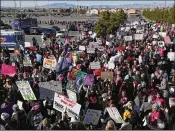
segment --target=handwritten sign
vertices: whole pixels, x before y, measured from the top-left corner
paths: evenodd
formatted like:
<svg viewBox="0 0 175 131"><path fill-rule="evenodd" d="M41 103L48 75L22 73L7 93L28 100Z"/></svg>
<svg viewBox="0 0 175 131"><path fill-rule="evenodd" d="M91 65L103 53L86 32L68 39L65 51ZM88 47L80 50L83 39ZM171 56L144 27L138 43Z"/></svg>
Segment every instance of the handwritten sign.
<svg viewBox="0 0 175 131"><path fill-rule="evenodd" d="M135 34L134 37L135 40L143 40L143 36L145 35L142 34Z"/></svg>
<svg viewBox="0 0 175 131"><path fill-rule="evenodd" d="M124 36L124 40L127 41L132 41L132 36Z"/></svg>
<svg viewBox="0 0 175 131"><path fill-rule="evenodd" d="M93 85L94 81L94 75L92 74L87 74L84 80L84 85L90 85L88 86Z"/></svg>
<svg viewBox="0 0 175 131"><path fill-rule="evenodd" d="M67 93L67 95L69 99L74 101L77 102L77 96L75 92L70 90L66 89Z"/></svg>
<svg viewBox="0 0 175 131"><path fill-rule="evenodd" d="M44 68L49 68L47 69L55 70L56 68L56 63L57 63L56 59L48 59L44 58L43 65Z"/></svg>
<svg viewBox="0 0 175 131"><path fill-rule="evenodd" d="M91 109L88 109L85 116L84 121L85 124L90 124L97 125L99 121L99 119L101 115L101 112L103 111Z"/></svg>
<svg viewBox="0 0 175 131"><path fill-rule="evenodd" d="M25 56L23 61L23 65L26 66L27 66L31 67L32 65L31 61L29 57Z"/></svg>
<svg viewBox="0 0 175 131"><path fill-rule="evenodd" d="M2 64L1 68L1 72L3 75L7 75L12 77L16 74L16 70L17 68L18 67L9 65L3 64Z"/></svg>
<svg viewBox="0 0 175 131"><path fill-rule="evenodd" d="M16 81L16 85L18 86L18 90L19 89L22 96L24 100L36 100L35 94L34 94L32 89L28 81Z"/></svg>
<svg viewBox="0 0 175 131"><path fill-rule="evenodd" d="M90 54L94 54L95 52L95 48L87 48L87 53Z"/></svg>
<svg viewBox="0 0 175 131"><path fill-rule="evenodd" d="M165 45L164 41L158 41L158 46L160 47L164 47Z"/></svg>
<svg viewBox="0 0 175 131"><path fill-rule="evenodd" d="M100 62L90 62L90 65L91 69L101 69L101 67Z"/></svg>
<svg viewBox="0 0 175 131"><path fill-rule="evenodd" d="M58 93L62 93L62 82L60 81L52 81L48 82L39 82L39 87L45 88L46 89L51 90Z"/></svg>
<svg viewBox="0 0 175 131"><path fill-rule="evenodd" d="M125 123L120 114L117 108L115 107L110 107L106 108L111 118L117 123Z"/></svg>
<svg viewBox="0 0 175 131"><path fill-rule="evenodd" d="M68 115L68 116L72 117L79 116L80 111L81 107L81 105L72 100L71 100L68 98L64 96L57 93L55 93L54 98L53 108L61 112L62 112L66 111Z"/></svg>
<svg viewBox="0 0 175 131"><path fill-rule="evenodd" d="M105 80L111 80L112 82L113 78L113 72L101 72L101 78Z"/></svg>
<svg viewBox="0 0 175 131"><path fill-rule="evenodd" d="M81 51L85 51L85 46L81 46L80 44L79 49Z"/></svg>

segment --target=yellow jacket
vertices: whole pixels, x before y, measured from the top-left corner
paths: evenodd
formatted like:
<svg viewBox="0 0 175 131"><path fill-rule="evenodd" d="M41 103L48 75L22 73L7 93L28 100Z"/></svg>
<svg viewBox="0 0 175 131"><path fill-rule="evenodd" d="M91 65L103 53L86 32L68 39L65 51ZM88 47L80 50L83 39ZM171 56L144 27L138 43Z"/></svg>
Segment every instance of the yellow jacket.
<svg viewBox="0 0 175 131"><path fill-rule="evenodd" d="M131 117L131 112L127 110L125 110L125 112L123 114L123 119L125 122L126 119Z"/></svg>

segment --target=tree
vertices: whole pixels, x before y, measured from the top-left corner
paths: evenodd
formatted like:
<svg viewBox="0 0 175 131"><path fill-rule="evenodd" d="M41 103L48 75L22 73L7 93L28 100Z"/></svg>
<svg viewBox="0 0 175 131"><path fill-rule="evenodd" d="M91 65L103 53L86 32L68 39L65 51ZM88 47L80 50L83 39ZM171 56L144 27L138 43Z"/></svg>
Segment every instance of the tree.
<svg viewBox="0 0 175 131"><path fill-rule="evenodd" d="M104 12L102 12L100 18L97 22L95 26L95 32L96 32L98 37L100 36L105 37L105 36L110 34L114 34L117 29L121 23L122 23L126 20L127 16L124 12L125 11L121 10L117 12L113 12L109 13L108 11Z"/></svg>

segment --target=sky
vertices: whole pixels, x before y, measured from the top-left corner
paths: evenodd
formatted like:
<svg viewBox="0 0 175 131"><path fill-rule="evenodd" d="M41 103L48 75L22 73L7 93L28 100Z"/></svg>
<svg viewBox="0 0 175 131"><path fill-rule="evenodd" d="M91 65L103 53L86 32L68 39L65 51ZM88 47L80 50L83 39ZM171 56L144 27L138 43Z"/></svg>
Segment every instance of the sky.
<svg viewBox="0 0 175 131"><path fill-rule="evenodd" d="M21 0L21 6L24 7L34 7L35 5L39 6L52 4L55 3L64 3L73 4L77 5L78 2L78 5L82 5L86 6L91 5L117 5L134 4L149 4L154 3L154 5L156 1L156 4L163 3L164 5L165 1L160 1L156 0L150 1L152 0L142 1L130 1L132 0L128 1L120 1L116 0L115 2L115 0L111 1L103 0L105 1L97 1L89 0L91 1L81 0L77 1L79 2L75 1L66 1L68 0L60 1L62 0L58 1L54 0L54 1L47 0L43 1L39 0L33 0L29 1L25 0ZM1 0L1 6L10 7L15 7L15 2L14 2L15 0L12 1L8 0ZM16 6L19 7L20 7L20 1L18 1L16 0ZM173 1L170 1L166 0L167 5L169 3L173 3Z"/></svg>

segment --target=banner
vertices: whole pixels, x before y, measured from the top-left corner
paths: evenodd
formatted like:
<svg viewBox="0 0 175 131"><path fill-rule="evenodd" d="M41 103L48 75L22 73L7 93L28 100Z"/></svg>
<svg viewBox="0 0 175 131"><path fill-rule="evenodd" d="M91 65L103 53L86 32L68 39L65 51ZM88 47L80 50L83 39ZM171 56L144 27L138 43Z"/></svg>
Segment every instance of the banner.
<svg viewBox="0 0 175 131"><path fill-rule="evenodd" d="M32 65L32 63L29 57L25 56L23 60L23 64L24 66L28 66L31 67Z"/></svg>
<svg viewBox="0 0 175 131"><path fill-rule="evenodd" d="M101 67L100 62L90 62L90 65L91 69L101 69Z"/></svg>
<svg viewBox="0 0 175 131"><path fill-rule="evenodd" d="M39 87L40 87L53 91L58 93L62 93L62 82L60 81L51 81L49 82L39 82Z"/></svg>
<svg viewBox="0 0 175 131"><path fill-rule="evenodd" d="M124 40L127 41L132 41L132 36L124 36Z"/></svg>
<svg viewBox="0 0 175 131"><path fill-rule="evenodd" d="M2 63L1 70L1 74L3 75L7 75L13 77L16 73L17 68L18 67L9 65L3 64Z"/></svg>
<svg viewBox="0 0 175 131"><path fill-rule="evenodd" d="M164 36L164 40L166 44L171 44L171 40L170 37L166 36L165 38Z"/></svg>
<svg viewBox="0 0 175 131"><path fill-rule="evenodd" d="M170 60L171 61L175 61L175 52L168 52L167 56Z"/></svg>
<svg viewBox="0 0 175 131"><path fill-rule="evenodd" d="M19 89L22 96L24 100L36 100L35 94L34 94L32 89L28 81L16 81L16 85L18 86L18 90Z"/></svg>
<svg viewBox="0 0 175 131"><path fill-rule="evenodd" d="M71 100L64 96L59 94L55 93L54 98L53 108L61 112L65 112L66 111L68 115L68 116L72 117L79 116L80 111L81 107L81 105L72 100Z"/></svg>
<svg viewBox="0 0 175 131"><path fill-rule="evenodd" d="M67 95L69 99L74 101L77 102L77 96L75 92L70 90L66 89Z"/></svg>
<svg viewBox="0 0 175 131"><path fill-rule="evenodd" d="M108 79L112 81L113 79L113 72L101 72L101 78L105 80L109 80Z"/></svg>
<svg viewBox="0 0 175 131"><path fill-rule="evenodd" d="M98 110L90 109L88 109L85 116L84 121L84 122L82 123L87 124L97 125L99 121L101 114L102 111Z"/></svg>
<svg viewBox="0 0 175 131"><path fill-rule="evenodd" d="M56 59L48 59L44 58L43 65L43 67L53 70L57 69L56 68L56 66L57 62Z"/></svg>
<svg viewBox="0 0 175 131"><path fill-rule="evenodd" d="M85 46L79 46L79 50L81 51L85 51Z"/></svg>
<svg viewBox="0 0 175 131"><path fill-rule="evenodd" d="M143 38L144 34L135 34L134 37L135 40L143 40Z"/></svg>
<svg viewBox="0 0 175 131"><path fill-rule="evenodd" d="M125 123L125 122L122 118L117 108L115 107L110 107L106 108L108 112L110 117L117 123Z"/></svg>
<svg viewBox="0 0 175 131"><path fill-rule="evenodd" d="M88 85L89 86L93 85L94 81L94 75L92 74L87 74L84 80L84 85Z"/></svg>

